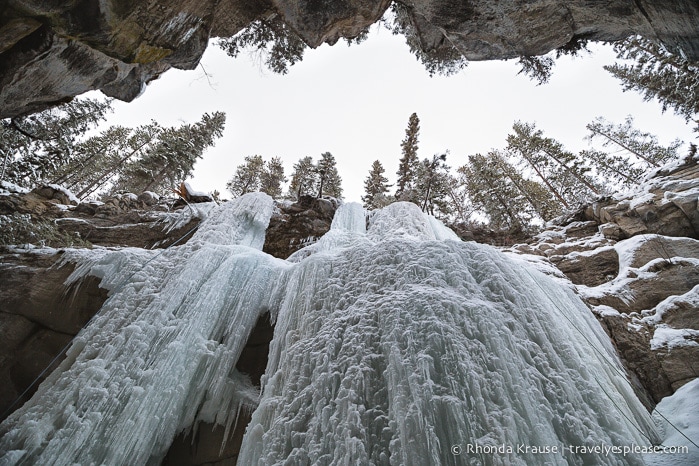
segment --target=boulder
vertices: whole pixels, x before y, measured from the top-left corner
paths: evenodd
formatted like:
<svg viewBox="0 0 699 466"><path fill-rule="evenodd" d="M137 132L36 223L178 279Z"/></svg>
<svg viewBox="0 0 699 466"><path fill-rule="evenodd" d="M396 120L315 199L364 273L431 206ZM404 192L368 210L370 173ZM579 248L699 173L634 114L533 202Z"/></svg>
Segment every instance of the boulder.
<svg viewBox="0 0 699 466"><path fill-rule="evenodd" d="M290 204L277 204L267 230L263 251L279 258L286 259L294 252L316 241L329 230L337 207L337 203L327 199L320 199L310 196L302 196L298 202Z"/></svg>
<svg viewBox="0 0 699 466"><path fill-rule="evenodd" d="M600 285L616 277L619 271L619 258L616 250L612 247L602 247L588 252L572 253L565 256L550 256L550 261L576 285L584 285L592 287Z"/></svg>
<svg viewBox="0 0 699 466"><path fill-rule="evenodd" d="M46 199L55 201L60 204L69 205L78 205L78 200L69 190L57 185L42 185L30 191Z"/></svg>

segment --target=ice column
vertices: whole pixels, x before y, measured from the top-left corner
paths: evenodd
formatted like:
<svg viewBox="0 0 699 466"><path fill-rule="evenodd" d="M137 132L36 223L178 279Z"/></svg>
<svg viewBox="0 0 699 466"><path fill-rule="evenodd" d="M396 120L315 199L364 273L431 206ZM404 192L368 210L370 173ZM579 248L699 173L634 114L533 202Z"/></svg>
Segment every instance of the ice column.
<svg viewBox="0 0 699 466"><path fill-rule="evenodd" d="M89 464L134 465L160 462L177 432L199 419L230 426L240 406L255 406L257 395L246 377L234 370L239 354L259 316L269 305L269 288L286 264L260 252L273 206L271 198L260 193L243 196L216 209L186 245L171 248L159 254L142 254L126 275L119 266L135 251L127 250L98 254L93 261L87 261L76 272L100 275L112 290L112 295L94 320L76 338L62 366L41 385L34 397L5 421L0 428L0 464Z"/></svg>

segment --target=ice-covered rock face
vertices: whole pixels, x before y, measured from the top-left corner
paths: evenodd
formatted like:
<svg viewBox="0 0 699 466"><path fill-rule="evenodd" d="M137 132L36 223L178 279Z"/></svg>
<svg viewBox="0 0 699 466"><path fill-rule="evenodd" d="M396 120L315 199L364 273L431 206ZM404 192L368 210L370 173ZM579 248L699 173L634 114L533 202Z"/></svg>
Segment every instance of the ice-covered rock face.
<svg viewBox="0 0 699 466"><path fill-rule="evenodd" d="M36 396L0 427L0 464L141 464L159 462L176 433L200 420L231 426L240 410L257 406L243 442L239 464L640 464L640 457L613 453L582 454L580 447L648 445L654 436L649 417L628 386L605 334L579 299L568 290L522 265L516 265L489 247L457 241L444 227L411 204L394 203L368 220L360 206L350 203L339 208L331 231L306 253L285 262L257 251L273 206L265 195L246 195L213 213L190 243L159 253L109 252L86 262L77 272L100 275L113 294L95 320L78 336L63 366L42 385ZM234 364L258 316L269 309L277 322L260 398Z"/></svg>
<svg viewBox="0 0 699 466"><path fill-rule="evenodd" d="M5 421L0 429L0 464L144 464L162 459L177 432L192 425L197 419L230 427L241 409L255 406L257 394L246 377L235 370L235 364L251 330L268 302L268 286L285 266L281 261L259 251L264 240L264 232L272 212L272 199L258 193L245 196L218 208L186 245L161 252L133 249L111 252L105 250L86 259L74 274L93 274L103 278L102 284L111 290L112 295L89 325L75 339L61 367L41 385L34 397Z"/></svg>
<svg viewBox="0 0 699 466"><path fill-rule="evenodd" d="M351 244L322 255L313 255L288 270L261 401L248 428L240 458L242 464L450 464L580 464L633 464L641 461L630 457L574 454L569 446L650 444L636 428L652 436L649 418L624 380L605 334L578 298L536 272L514 265L493 249L477 244L438 240L447 234L432 224L414 204L393 204L374 216L366 235L354 235ZM468 448L510 446L512 452L473 454ZM517 451L518 446L555 447L559 453L545 454ZM339 221L333 230L343 229ZM344 224L358 223L345 218Z"/></svg>

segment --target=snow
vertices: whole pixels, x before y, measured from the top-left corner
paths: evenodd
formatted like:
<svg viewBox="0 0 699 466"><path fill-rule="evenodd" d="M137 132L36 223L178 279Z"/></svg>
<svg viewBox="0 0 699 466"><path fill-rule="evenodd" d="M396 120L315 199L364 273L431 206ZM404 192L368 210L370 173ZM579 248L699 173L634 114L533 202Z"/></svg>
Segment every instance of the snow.
<svg viewBox="0 0 699 466"><path fill-rule="evenodd" d="M642 320L646 323L655 325L660 323L667 312L679 305L686 305L687 307L699 309L699 285L696 285L693 289L682 295L672 295L662 301L652 310L648 310L641 312L644 316Z"/></svg>
<svg viewBox="0 0 699 466"><path fill-rule="evenodd" d="M655 199L655 195L649 192L648 193L644 193L637 196L629 200L628 205L629 209L634 209L642 204L646 204L651 202Z"/></svg>
<svg viewBox="0 0 699 466"><path fill-rule="evenodd" d="M68 189L62 186L55 184L48 184L49 187L66 195L70 201L75 203L76 205L79 204L79 199Z"/></svg>
<svg viewBox="0 0 699 466"><path fill-rule="evenodd" d="M662 445L667 447L667 451L660 451L656 453L643 455L648 466L696 466L699 462L699 439L699 379L695 379L681 387L671 396L663 398L654 411L653 417L663 434ZM671 426L667 421L671 423L681 431L681 433ZM682 446L686 447L686 451L682 451ZM662 417L657 413L663 413Z"/></svg>
<svg viewBox="0 0 699 466"><path fill-rule="evenodd" d="M211 197L210 194L200 191L198 191L194 190L188 182L184 182L185 188L190 197L196 196L201 197Z"/></svg>
<svg viewBox="0 0 699 466"><path fill-rule="evenodd" d="M699 346L696 340L699 340L699 330L687 329L678 329L670 327L664 324L661 324L656 327L650 343L651 350L657 350L666 348L669 350L679 347L688 346Z"/></svg>
<svg viewBox="0 0 699 466"><path fill-rule="evenodd" d="M75 339L63 364L41 386L33 398L0 425L0 464L159 464L176 434L204 420L231 428L241 410L254 409L237 464L455 464L529 465L534 464L642 464L640 454L576 453L572 447L647 445L655 436L652 420L633 393L606 334L578 296L522 262L515 262L491 247L458 241L412 204L394 203L368 217L358 204L341 205L330 231L294 262L276 259L259 251L273 207L271 198L255 192L213 209L189 243L157 252L132 249L74 252L81 261L69 281L93 273L111 293L101 311ZM261 393L234 366L258 316L269 311L276 325ZM469 447L503 446L503 452L481 455L466 453ZM550 448L548 452L520 451L520 447Z"/></svg>
<svg viewBox="0 0 699 466"><path fill-rule="evenodd" d="M609 306L603 305L597 305L592 307L593 312L603 317L616 317L621 315L617 310Z"/></svg>
<svg viewBox="0 0 699 466"><path fill-rule="evenodd" d="M0 195L12 193L25 194L30 192L30 190L13 183L6 181L0 181Z"/></svg>

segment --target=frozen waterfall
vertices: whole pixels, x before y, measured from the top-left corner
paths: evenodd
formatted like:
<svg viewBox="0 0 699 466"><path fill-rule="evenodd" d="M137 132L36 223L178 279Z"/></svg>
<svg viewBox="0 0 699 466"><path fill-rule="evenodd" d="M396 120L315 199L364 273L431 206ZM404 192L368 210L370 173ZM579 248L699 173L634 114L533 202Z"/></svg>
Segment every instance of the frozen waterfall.
<svg viewBox="0 0 699 466"><path fill-rule="evenodd" d="M176 434L202 420L231 427L241 409L255 409L242 444L239 464L418 464L561 464L642 464L641 456L623 448L648 445L655 438L650 417L632 392L606 335L581 301L570 291L525 265L516 264L489 246L460 242L451 231L410 203L395 203L368 217L357 203L340 206L329 234L284 262L260 252L273 206L267 195L251 194L220 206L187 244L159 252L135 250L105 251L85 258L72 279L93 273L113 292L101 311L76 339L61 367L42 384L35 396L0 425L0 464L159 464ZM261 393L235 367L240 352L259 315L270 311L276 325Z"/></svg>

